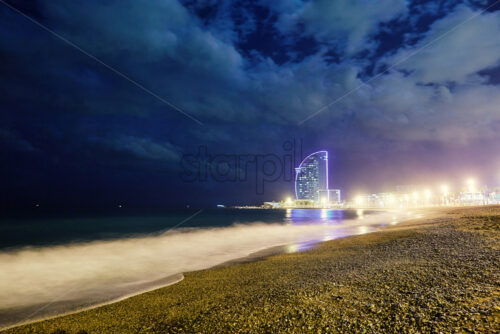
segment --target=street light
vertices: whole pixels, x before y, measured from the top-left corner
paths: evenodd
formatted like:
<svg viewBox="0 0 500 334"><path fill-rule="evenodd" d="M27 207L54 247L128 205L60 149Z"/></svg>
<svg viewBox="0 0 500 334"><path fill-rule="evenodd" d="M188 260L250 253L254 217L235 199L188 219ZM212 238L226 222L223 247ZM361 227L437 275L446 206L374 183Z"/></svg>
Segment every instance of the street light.
<svg viewBox="0 0 500 334"><path fill-rule="evenodd" d="M430 189L425 189L424 193L426 205L427 203L428 205L432 196L432 193Z"/></svg>
<svg viewBox="0 0 500 334"><path fill-rule="evenodd" d="M441 187L441 191L443 196L442 203L442 204L447 205L449 204L448 199L449 192L449 188L448 185L444 184L442 184Z"/></svg>
<svg viewBox="0 0 500 334"><path fill-rule="evenodd" d="M390 206L394 206L396 202L396 199L394 195L392 194L390 194L387 199Z"/></svg>
<svg viewBox="0 0 500 334"><path fill-rule="evenodd" d="M466 182L468 187L468 191L472 193L473 192L475 192L475 185L476 183L474 179L472 178L468 178Z"/></svg>
<svg viewBox="0 0 500 334"><path fill-rule="evenodd" d="M432 194L430 189L426 189L424 193L425 193L426 200L429 200L431 198Z"/></svg>
<svg viewBox="0 0 500 334"><path fill-rule="evenodd" d="M420 198L418 191L417 193L416 191L412 193L413 205L415 206L417 205L419 201L419 196Z"/></svg>

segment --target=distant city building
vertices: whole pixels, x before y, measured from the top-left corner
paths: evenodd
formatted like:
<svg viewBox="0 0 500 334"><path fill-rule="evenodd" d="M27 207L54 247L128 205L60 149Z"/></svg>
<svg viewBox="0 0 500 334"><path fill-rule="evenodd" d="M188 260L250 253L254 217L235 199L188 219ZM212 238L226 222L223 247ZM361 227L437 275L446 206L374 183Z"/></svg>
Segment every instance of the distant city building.
<svg viewBox="0 0 500 334"><path fill-rule="evenodd" d="M483 192L475 191L471 191L473 192L461 192L459 198L461 203L464 204L478 205L485 204L486 199Z"/></svg>
<svg viewBox="0 0 500 334"><path fill-rule="evenodd" d="M337 204L341 202L341 191L338 189L326 189L324 190L319 190L319 195L320 203L330 203Z"/></svg>
<svg viewBox="0 0 500 334"><path fill-rule="evenodd" d="M484 186L478 187L473 181L467 180L467 186L460 188L456 187L454 192L446 185L442 185L437 188L429 188L410 185L397 186L394 192L386 192L371 194L360 194L353 198L347 205L351 207L374 208L397 208L420 207L445 206L462 206L483 205L500 204L500 188Z"/></svg>
<svg viewBox="0 0 500 334"><path fill-rule="evenodd" d="M299 200L311 200L318 203L320 199L320 190L324 190L328 189L328 151L318 151L306 157L296 169L296 177L295 184L296 198Z"/></svg>
<svg viewBox="0 0 500 334"><path fill-rule="evenodd" d="M499 204L500 202L500 192L497 190L493 190L495 191L490 192L487 197L487 203L490 204Z"/></svg>
<svg viewBox="0 0 500 334"><path fill-rule="evenodd" d="M311 200L295 200L293 206L295 208L311 208L315 207L315 202Z"/></svg>
<svg viewBox="0 0 500 334"><path fill-rule="evenodd" d="M262 208L271 209L277 209L283 206L278 202L264 202L264 205L263 203Z"/></svg>

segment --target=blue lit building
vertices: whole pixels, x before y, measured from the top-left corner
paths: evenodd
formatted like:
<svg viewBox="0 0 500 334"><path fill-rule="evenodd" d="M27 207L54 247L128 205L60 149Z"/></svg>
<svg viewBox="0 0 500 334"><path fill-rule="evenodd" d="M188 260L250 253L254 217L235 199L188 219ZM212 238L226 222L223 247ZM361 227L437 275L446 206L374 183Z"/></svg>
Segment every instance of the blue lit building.
<svg viewBox="0 0 500 334"><path fill-rule="evenodd" d="M311 200L317 203L320 201L320 191L328 189L328 151L318 151L307 156L296 169L295 190L297 200Z"/></svg>

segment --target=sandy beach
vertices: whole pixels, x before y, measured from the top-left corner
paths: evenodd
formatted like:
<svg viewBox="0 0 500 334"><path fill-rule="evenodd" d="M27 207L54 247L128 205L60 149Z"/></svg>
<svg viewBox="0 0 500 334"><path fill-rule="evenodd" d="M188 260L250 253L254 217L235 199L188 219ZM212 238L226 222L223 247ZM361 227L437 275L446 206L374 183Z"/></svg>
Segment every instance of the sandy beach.
<svg viewBox="0 0 500 334"><path fill-rule="evenodd" d="M6 333L132 333L235 332L239 331L257 333L269 331L292 332L479 332L492 333L500 331L500 232L500 206L490 207L450 209L434 209L421 219L410 220L377 232L324 242L309 251L290 254L275 254L283 251L275 249L269 254L264 253L242 262L237 261L210 269L188 273L179 283L96 308L10 329Z"/></svg>

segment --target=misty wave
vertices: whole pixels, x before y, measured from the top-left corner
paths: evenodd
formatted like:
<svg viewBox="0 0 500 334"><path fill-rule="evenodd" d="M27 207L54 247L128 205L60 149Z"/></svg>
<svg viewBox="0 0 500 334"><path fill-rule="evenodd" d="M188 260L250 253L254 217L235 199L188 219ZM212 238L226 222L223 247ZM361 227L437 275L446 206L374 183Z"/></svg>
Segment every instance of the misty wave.
<svg viewBox="0 0 500 334"><path fill-rule="evenodd" d="M333 239L338 237L368 232L369 225L378 223L386 218L376 214L371 220L334 221L304 225L254 223L227 227L168 231L160 234L109 241L98 241L49 247L29 248L0 252L0 311L13 308L19 308L64 300L85 300L89 305L104 301L106 295L119 295L134 292L134 288L148 282L156 281L171 275L208 268L227 261L246 256L253 252L272 246Z"/></svg>

